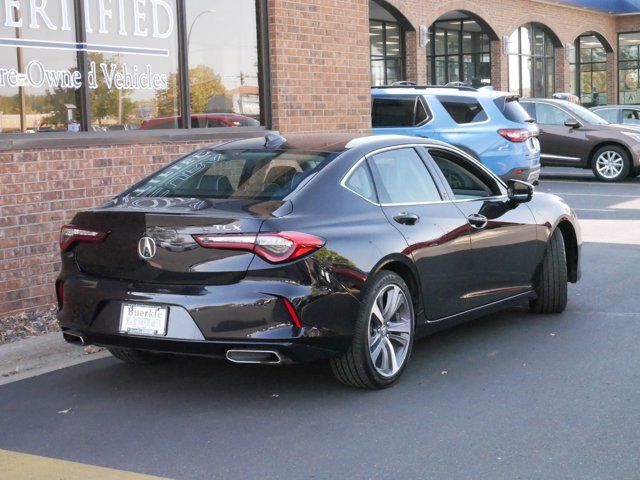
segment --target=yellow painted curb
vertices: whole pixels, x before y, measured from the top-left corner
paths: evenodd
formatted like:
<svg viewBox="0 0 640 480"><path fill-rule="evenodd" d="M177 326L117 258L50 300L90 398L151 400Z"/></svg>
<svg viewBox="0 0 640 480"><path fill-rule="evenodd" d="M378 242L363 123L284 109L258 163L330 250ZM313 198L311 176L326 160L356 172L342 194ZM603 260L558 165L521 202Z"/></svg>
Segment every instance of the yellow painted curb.
<svg viewBox="0 0 640 480"><path fill-rule="evenodd" d="M9 451L0 449L0 477L4 480L131 480L169 480L158 477L73 462Z"/></svg>

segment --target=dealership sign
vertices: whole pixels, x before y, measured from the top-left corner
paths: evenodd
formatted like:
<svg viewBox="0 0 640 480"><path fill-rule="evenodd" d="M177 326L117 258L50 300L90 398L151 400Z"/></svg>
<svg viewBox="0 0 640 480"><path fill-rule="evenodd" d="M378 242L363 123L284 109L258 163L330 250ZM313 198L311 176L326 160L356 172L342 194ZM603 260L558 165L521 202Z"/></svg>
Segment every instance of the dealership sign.
<svg viewBox="0 0 640 480"><path fill-rule="evenodd" d="M170 4L164 0L84 0L84 23L86 32L96 39L100 34L123 39L115 45L108 42L77 42L29 39L29 31L71 31L73 22L73 0L0 0L0 22L5 27L14 28L21 33L13 37L0 36L0 46L13 47L79 51L165 57L169 55L168 49L130 46L121 44L130 36L161 40L171 37L175 29L175 14ZM87 76L88 88L97 88L101 80L109 89L126 90L166 90L168 86L167 74L154 73L151 64L135 65L90 61ZM70 88L77 89L83 85L81 72L69 70L48 69L41 60L32 60L24 66L23 71L12 68L0 67L0 87Z"/></svg>

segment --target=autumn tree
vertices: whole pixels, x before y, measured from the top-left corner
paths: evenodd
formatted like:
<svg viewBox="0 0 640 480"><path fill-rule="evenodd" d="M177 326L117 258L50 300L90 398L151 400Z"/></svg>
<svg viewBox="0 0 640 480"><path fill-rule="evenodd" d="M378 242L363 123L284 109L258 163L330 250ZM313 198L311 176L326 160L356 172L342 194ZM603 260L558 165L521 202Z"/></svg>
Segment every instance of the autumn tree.
<svg viewBox="0 0 640 480"><path fill-rule="evenodd" d="M211 68L204 65L199 65L188 70L191 112L196 113L204 113L211 98L215 96L225 96L227 92L226 88L223 84L220 76L214 72ZM156 103L158 111L158 116L173 116L177 114L178 96L178 88L177 74L174 73L169 76L167 89L156 93Z"/></svg>

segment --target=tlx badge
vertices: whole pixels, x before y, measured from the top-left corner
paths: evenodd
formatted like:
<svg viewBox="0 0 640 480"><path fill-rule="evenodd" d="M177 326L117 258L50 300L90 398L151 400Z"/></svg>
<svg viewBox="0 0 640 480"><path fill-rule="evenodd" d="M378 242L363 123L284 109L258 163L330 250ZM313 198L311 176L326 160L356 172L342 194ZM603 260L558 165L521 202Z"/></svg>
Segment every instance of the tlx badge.
<svg viewBox="0 0 640 480"><path fill-rule="evenodd" d="M242 231L239 225L212 225L212 229L213 228L218 231Z"/></svg>

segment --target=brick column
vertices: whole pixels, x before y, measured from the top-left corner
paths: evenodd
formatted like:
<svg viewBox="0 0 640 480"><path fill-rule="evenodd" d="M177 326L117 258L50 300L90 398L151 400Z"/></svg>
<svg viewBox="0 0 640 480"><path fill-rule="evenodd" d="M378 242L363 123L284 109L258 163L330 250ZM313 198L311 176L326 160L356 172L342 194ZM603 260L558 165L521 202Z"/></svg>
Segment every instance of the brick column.
<svg viewBox="0 0 640 480"><path fill-rule="evenodd" d="M269 0L270 57L272 80L272 105L273 127L284 133L305 132L369 132L371 123L370 102L369 0L352 0L348 2L317 0Z"/></svg>
<svg viewBox="0 0 640 480"><path fill-rule="evenodd" d="M426 76L422 71L423 69L420 65L420 58L424 52L419 46L419 35L417 31L413 30L405 32L405 50L406 80L419 84L424 84Z"/></svg>
<svg viewBox="0 0 640 480"><path fill-rule="evenodd" d="M560 92L569 92L569 63L566 57L566 49L562 47L560 48L555 48L555 90L551 93Z"/></svg>
<svg viewBox="0 0 640 480"><path fill-rule="evenodd" d="M502 53L502 42L499 40L490 41L491 65L491 84L495 90L508 91L508 56Z"/></svg>
<svg viewBox="0 0 640 480"><path fill-rule="evenodd" d="M618 95L618 88L617 55L617 51L607 53L606 68L607 94L607 104L616 104L619 102Z"/></svg>

